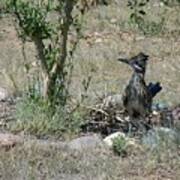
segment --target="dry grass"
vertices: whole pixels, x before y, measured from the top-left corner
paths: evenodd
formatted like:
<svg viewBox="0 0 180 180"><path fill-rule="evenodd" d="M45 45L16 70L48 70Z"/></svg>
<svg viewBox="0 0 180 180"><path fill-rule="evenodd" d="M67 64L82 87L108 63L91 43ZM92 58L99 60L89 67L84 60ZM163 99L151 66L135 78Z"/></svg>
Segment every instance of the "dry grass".
<svg viewBox="0 0 180 180"><path fill-rule="evenodd" d="M122 179L135 180L146 179L150 180L157 179L169 179L174 180L178 179L180 174L179 170L180 166L179 156L177 152L172 147L171 151L169 150L164 150L158 153L156 152L149 152L144 149L132 152L132 154L126 158L122 158L118 156L115 156L106 148L89 150L81 152L58 148L56 148L47 144L45 145L41 142L34 140L29 141L25 140L24 144L20 146L17 146L12 149L8 151L0 149L0 179L5 180L35 179L52 180L58 179L69 180L75 179L78 180L117 180Z"/></svg>
<svg viewBox="0 0 180 180"><path fill-rule="evenodd" d="M75 55L74 64L73 81L71 91L74 97L79 97L83 87L82 84L83 79L87 74L92 75L93 79L88 93L90 98L88 100L91 104L98 95L110 93L121 93L124 86L131 73L130 69L124 65L120 64L116 60L118 56L119 52L124 53L130 56L142 51L150 55L150 62L148 67L147 76L147 81L158 81L162 82L163 90L161 94L157 97L157 101L164 101L169 104L179 103L179 96L180 86L178 82L180 81L180 62L180 41L179 43L180 25L179 18L180 14L179 7L169 8L165 7L155 7L151 3L147 10L148 13L147 20L155 21L158 22L163 16L166 20L162 32L154 36L145 36L133 26L129 26L128 19L130 13L126 6L126 3L119 2L118 5L113 3L108 6L99 6L93 9L86 15L83 33L87 40L81 40ZM10 77L12 74L16 85L19 89L22 89L24 83L27 82L27 77L23 67L25 63L28 63L32 68L33 66L32 62L36 61L36 53L34 45L30 42L26 43L27 62L24 62L22 54L22 44L18 38L11 17L6 17L0 20L0 40L0 48L1 50L0 55L1 71L0 78L1 86L9 87L12 91L16 90ZM33 75L37 69L34 68L29 72L29 76ZM151 12L153 8L153 14Z"/></svg>
<svg viewBox="0 0 180 180"><path fill-rule="evenodd" d="M180 94L180 41L179 37L180 33L180 23L179 19L180 15L179 7L167 8L169 7L154 7L151 3L148 8L148 12L154 11L146 18L158 22L163 16L166 20L161 33L155 35L153 34L144 35L136 28L128 23L129 12L124 1L116 1L118 4L113 3L108 6L93 8L87 15L83 33L86 39L81 40L75 53L73 77L71 87L71 93L76 98L80 98L80 95L83 90L82 81L88 75L92 76L92 81L88 93L88 97L85 103L91 105L98 96L111 93L121 93L127 80L131 75L131 70L126 66L117 62L116 60L120 52L130 56L142 51L150 55L150 60L147 72L147 81L160 81L163 87L163 91L158 96L155 101L164 102L168 104L179 104ZM81 152L71 152L50 147L43 148L38 146L38 144L27 141L22 146L18 146L8 151L0 149L0 179L4 180L39 179L48 180L55 179L70 180L74 179L95 180L117 180L121 179L134 180L153 180L158 179L169 180L167 179L176 180L180 177L180 157L177 149L165 149L157 153L144 150L136 152L124 159L113 155L109 150L103 149L96 149L93 151ZM22 54L22 44L17 35L13 21L11 16L5 16L0 21L0 82L2 87L6 87L12 92L25 88L28 78L24 69L24 64L27 63L32 67L28 76L34 75L37 71L38 67L34 67L33 63L38 59L34 45L30 42L26 43L26 48L27 62L24 62Z"/></svg>

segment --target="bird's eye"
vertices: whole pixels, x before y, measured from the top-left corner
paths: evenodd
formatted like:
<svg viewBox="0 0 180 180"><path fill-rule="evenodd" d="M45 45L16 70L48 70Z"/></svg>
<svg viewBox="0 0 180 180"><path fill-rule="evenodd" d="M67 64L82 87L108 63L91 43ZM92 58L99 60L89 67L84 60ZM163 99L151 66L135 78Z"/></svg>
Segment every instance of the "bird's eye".
<svg viewBox="0 0 180 180"><path fill-rule="evenodd" d="M135 65L138 65L139 67L139 65L138 61L135 61Z"/></svg>

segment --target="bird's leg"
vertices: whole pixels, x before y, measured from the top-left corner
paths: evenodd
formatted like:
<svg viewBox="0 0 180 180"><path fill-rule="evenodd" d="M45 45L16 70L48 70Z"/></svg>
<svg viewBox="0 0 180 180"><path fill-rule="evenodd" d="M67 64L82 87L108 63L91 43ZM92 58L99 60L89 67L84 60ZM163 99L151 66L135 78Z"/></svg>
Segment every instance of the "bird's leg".
<svg viewBox="0 0 180 180"><path fill-rule="evenodd" d="M129 121L128 126L128 135L130 136L132 133L132 126L131 121Z"/></svg>
<svg viewBox="0 0 180 180"><path fill-rule="evenodd" d="M138 129L139 124L138 126L137 121L137 119L132 118L134 117L129 117L128 128L128 134L131 135L132 135L134 128Z"/></svg>

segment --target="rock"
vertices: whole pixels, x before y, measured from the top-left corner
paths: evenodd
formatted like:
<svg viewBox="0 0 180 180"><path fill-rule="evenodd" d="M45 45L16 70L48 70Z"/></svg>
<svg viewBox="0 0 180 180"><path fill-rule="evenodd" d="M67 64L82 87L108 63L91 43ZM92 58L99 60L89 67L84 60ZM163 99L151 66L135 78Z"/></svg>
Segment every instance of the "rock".
<svg viewBox="0 0 180 180"><path fill-rule="evenodd" d="M118 132L114 133L110 135L105 138L104 139L103 141L107 146L112 147L113 145L113 139L119 137L123 137L124 138L127 136L123 133L121 132Z"/></svg>
<svg viewBox="0 0 180 180"><path fill-rule="evenodd" d="M110 148L117 154L123 157L125 157L125 156L129 155L138 151L138 152L142 150L142 146L133 138L130 138L123 133L121 132L117 132L115 133L114 133L108 136L103 140L106 145ZM119 137L124 139L120 139L116 141L113 140L116 138L118 138Z"/></svg>
<svg viewBox="0 0 180 180"><path fill-rule="evenodd" d="M127 145L130 146L136 146L137 144L135 140L135 139L127 137L124 133L120 132L115 132L117 133L114 133L106 137L103 141L107 146L112 147L113 146L113 142L114 138L121 137L125 138L126 142L127 140Z"/></svg>
<svg viewBox="0 0 180 180"><path fill-rule="evenodd" d="M180 121L180 105L176 107L172 110L172 115L174 120L176 121Z"/></svg>
<svg viewBox="0 0 180 180"><path fill-rule="evenodd" d="M93 149L97 147L102 147L103 144L101 138L97 135L87 135L89 136L80 137L69 142L67 146L72 150L80 150L78 151L84 150Z"/></svg>
<svg viewBox="0 0 180 180"><path fill-rule="evenodd" d="M0 101L4 101L4 100L8 99L9 95L10 96L8 91L4 88L0 87Z"/></svg>
<svg viewBox="0 0 180 180"><path fill-rule="evenodd" d="M10 149L8 148L13 147L14 147L14 146L23 142L23 140L20 136L7 133L7 134L0 133L0 148Z"/></svg>
<svg viewBox="0 0 180 180"><path fill-rule="evenodd" d="M110 18L110 23L114 24L117 23L117 19L116 18L112 18L111 20Z"/></svg>
<svg viewBox="0 0 180 180"><path fill-rule="evenodd" d="M142 144L147 146L148 147L152 149L158 148L162 143L163 142L167 144L177 143L178 138L178 134L175 130L168 128L161 127L159 128L155 128L151 130L149 130L149 131L142 139Z"/></svg>
<svg viewBox="0 0 180 180"><path fill-rule="evenodd" d="M145 39L145 36L136 36L135 39L136 41L140 41Z"/></svg>
<svg viewBox="0 0 180 180"><path fill-rule="evenodd" d="M102 38L97 38L95 41L95 43L102 43L103 42Z"/></svg>

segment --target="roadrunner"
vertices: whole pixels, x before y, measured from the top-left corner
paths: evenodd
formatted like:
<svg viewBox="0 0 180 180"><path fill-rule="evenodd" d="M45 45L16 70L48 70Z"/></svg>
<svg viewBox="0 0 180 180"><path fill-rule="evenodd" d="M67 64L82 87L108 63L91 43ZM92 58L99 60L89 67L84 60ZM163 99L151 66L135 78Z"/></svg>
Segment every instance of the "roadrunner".
<svg viewBox="0 0 180 180"><path fill-rule="evenodd" d="M149 56L144 54L145 53L139 53L138 55L133 57L128 60L129 59L123 59L119 58L118 60L127 64L131 66L132 67L134 72L126 88L122 99L123 101L124 106L130 117L133 118L146 117L150 112L151 111L152 99L161 89L161 87L159 83L154 83L156 84L151 83L147 86L144 79L145 74L146 70L147 61Z"/></svg>

